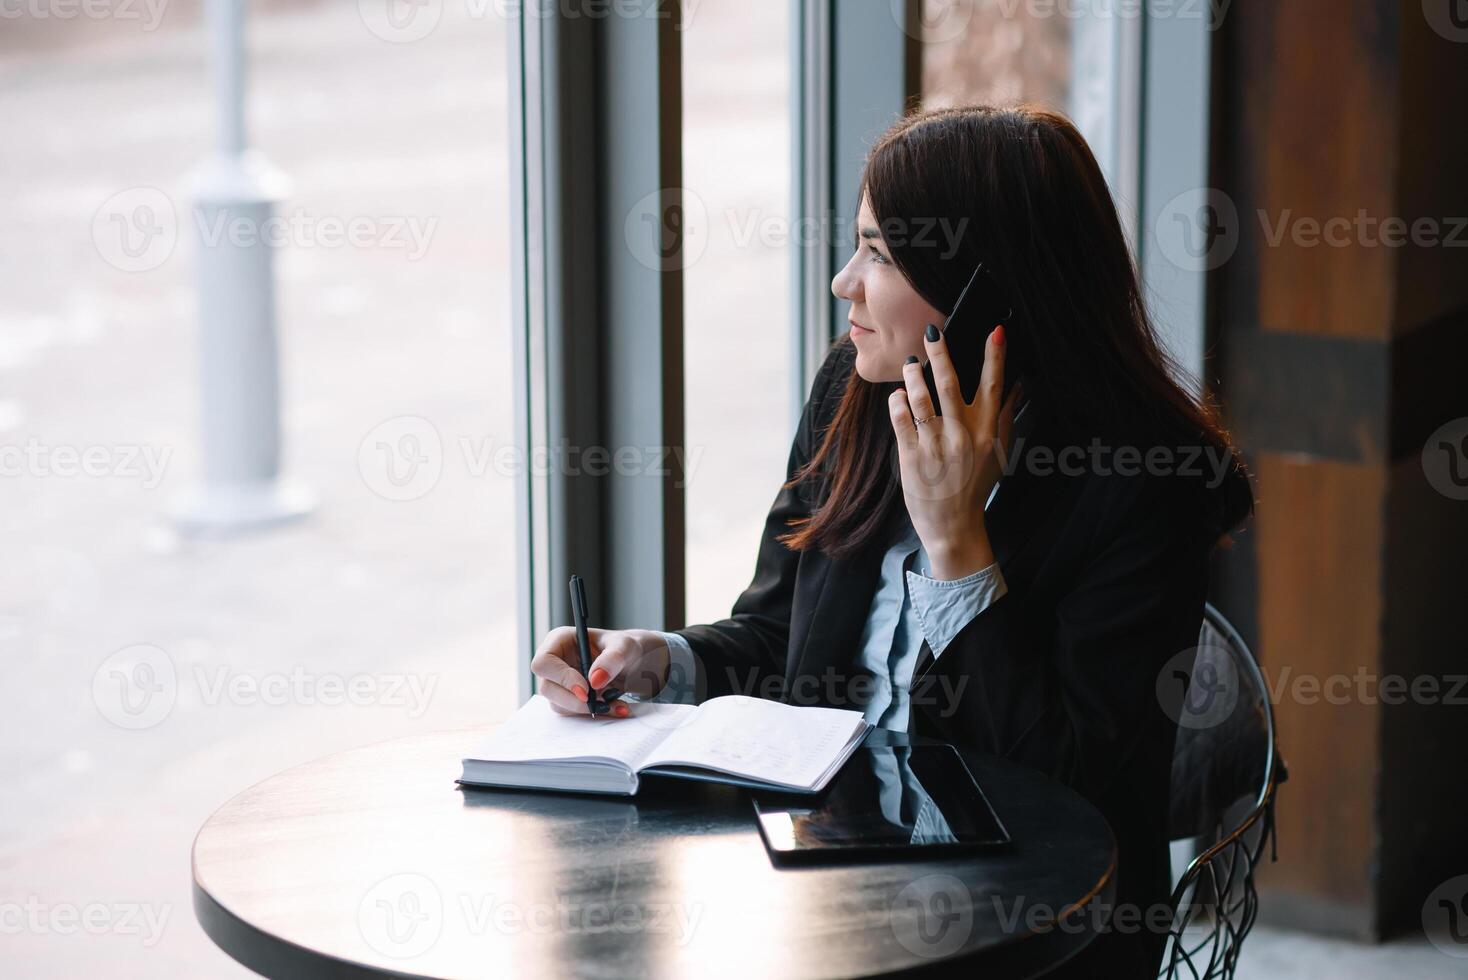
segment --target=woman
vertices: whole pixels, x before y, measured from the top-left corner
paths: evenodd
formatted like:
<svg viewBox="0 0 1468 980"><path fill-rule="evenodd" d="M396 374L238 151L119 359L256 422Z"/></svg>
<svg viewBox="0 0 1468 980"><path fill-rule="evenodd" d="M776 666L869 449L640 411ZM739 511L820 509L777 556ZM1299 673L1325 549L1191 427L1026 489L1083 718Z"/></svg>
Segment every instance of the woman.
<svg viewBox="0 0 1468 980"><path fill-rule="evenodd" d="M921 113L900 121L876 143L864 169L856 251L831 286L850 306L851 331L833 345L813 384L789 457L788 477L767 519L753 580L724 621L675 631L595 631L590 688L696 698L741 693L863 710L873 723L941 739L1030 765L1077 789L1103 811L1118 839L1117 902L1144 911L1167 903L1169 880L1166 816L1175 725L1158 699L1158 677L1170 660L1198 642L1212 546L1252 510L1250 486L1215 414L1174 382L1144 307L1137 277L1104 177L1083 138L1064 117L1043 109L970 107ZM988 336L977 394L964 404L944 339L936 328L981 261L1013 310ZM1155 972L1164 936L1147 930L1103 935L1071 969L1094 976L1143 976ZM573 634L565 627L549 633L531 664L544 694L564 711L585 712L588 679L579 675ZM935 407L921 371L931 361L940 401Z"/></svg>

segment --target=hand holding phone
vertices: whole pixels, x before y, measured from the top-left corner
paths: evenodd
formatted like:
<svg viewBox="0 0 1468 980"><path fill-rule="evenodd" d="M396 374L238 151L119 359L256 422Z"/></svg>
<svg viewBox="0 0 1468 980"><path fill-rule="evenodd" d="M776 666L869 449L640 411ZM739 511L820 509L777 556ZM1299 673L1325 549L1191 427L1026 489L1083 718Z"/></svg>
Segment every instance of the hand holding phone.
<svg viewBox="0 0 1468 980"><path fill-rule="evenodd" d="M995 326L1002 323L1012 332L1013 309L985 262L979 262L941 328L959 380L963 400L966 404L973 402L982 374L986 339ZM1023 374L1022 366L1014 362L1012 345L1005 369L1005 376L1001 403L1006 399L1013 382ZM935 410L941 414L940 403L932 368L930 361L924 364L923 371Z"/></svg>

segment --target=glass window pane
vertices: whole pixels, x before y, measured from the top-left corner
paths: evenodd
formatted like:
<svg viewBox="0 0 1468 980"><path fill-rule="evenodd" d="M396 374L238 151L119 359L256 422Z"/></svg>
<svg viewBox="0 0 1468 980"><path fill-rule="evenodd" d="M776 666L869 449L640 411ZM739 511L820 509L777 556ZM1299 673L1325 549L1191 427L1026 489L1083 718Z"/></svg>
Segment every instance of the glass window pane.
<svg viewBox="0 0 1468 980"><path fill-rule="evenodd" d="M922 0L922 103L928 109L975 103L1002 104L1023 101L1047 105L1067 113L1087 140L1109 182L1129 234L1134 233L1134 207L1139 179L1140 71L1140 12L1133 4L1025 3L1012 0Z"/></svg>
<svg viewBox="0 0 1468 980"><path fill-rule="evenodd" d="M513 441L508 293L504 20L488 5L330 2L244 3L248 139L291 181L270 221L197 222L193 176L218 149L219 117L206 4L106 4L58 17L56 3L8 6L0 31L0 114L7 132L0 177L0 445L9 468L0 480L0 659L6 666L0 706L6 725L0 776L17 805L0 807L7 873L43 906L119 898L174 915L154 946L132 934L5 937L7 976L221 976L232 966L190 920L189 876L177 873L196 828L220 802L276 771L312 757L406 733L482 723L512 709L516 690L513 482L494 453ZM261 390L261 377L233 356L209 382L202 377L200 338L223 322L205 315L198 282L208 254L253 241L273 242L283 472L316 494L316 510L299 522L234 535L187 536L170 517L175 498L201 475L205 385Z"/></svg>
<svg viewBox="0 0 1468 980"><path fill-rule="evenodd" d="M783 477L790 437L791 319L789 297L791 231L789 217L790 139L789 25L785 5L751 4L742 0L707 0L685 6L684 58L684 205L690 221L703 222L708 230L706 251L685 270L686 306L685 338L687 474L687 621L693 623L722 619L751 578L765 516Z"/></svg>
<svg viewBox="0 0 1468 980"><path fill-rule="evenodd" d="M922 0L923 38L922 97L924 106L934 108L974 103L1041 102L1060 108L1068 105L1071 75L1071 20L1054 14L1058 6L1017 3L1007 0Z"/></svg>

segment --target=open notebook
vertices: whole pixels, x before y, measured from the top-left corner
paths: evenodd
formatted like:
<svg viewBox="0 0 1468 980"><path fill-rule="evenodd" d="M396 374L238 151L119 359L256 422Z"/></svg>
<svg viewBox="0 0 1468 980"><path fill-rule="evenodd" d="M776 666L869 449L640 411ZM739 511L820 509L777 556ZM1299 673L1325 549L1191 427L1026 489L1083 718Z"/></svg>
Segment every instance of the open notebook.
<svg viewBox="0 0 1468 980"><path fill-rule="evenodd" d="M812 793L821 790L861 742L870 726L858 711L792 705L748 696L724 696L694 706L650 702L629 704L630 716L620 719L559 715L542 695L535 695L498 729L463 758L462 784L630 795L637 793L640 774L649 772L768 789Z"/></svg>

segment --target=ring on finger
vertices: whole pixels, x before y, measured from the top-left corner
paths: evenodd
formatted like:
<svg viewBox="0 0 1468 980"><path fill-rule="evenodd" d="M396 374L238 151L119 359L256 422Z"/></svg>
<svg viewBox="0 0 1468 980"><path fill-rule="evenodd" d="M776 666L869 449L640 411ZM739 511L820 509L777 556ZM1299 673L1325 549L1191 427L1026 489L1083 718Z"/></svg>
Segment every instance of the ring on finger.
<svg viewBox="0 0 1468 980"><path fill-rule="evenodd" d="M931 415L921 419L915 419L914 422L915 425L921 425L927 423L937 416L935 415Z"/></svg>

